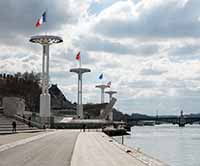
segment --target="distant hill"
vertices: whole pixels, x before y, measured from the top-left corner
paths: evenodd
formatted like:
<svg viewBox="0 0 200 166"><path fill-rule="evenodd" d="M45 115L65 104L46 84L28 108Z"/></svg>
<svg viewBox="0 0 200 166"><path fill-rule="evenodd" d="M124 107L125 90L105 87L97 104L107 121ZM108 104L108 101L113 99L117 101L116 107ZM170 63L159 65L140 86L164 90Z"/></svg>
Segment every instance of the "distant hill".
<svg viewBox="0 0 200 166"><path fill-rule="evenodd" d="M121 120L126 122L129 120L127 119L138 118L143 118L150 117L148 115L136 113L132 113L131 115L125 113L125 114L119 111L114 108L113 109L113 119L116 121L121 121Z"/></svg>
<svg viewBox="0 0 200 166"><path fill-rule="evenodd" d="M51 105L52 109L75 109L76 107L76 105L71 103L70 101L66 99L66 98L59 88L58 88L57 84L52 84L50 88L49 89L49 93L51 96Z"/></svg>
<svg viewBox="0 0 200 166"><path fill-rule="evenodd" d="M13 96L18 97L25 99L26 109L27 110L33 112L39 112L39 103L41 91L40 80L40 74L31 72L31 73L26 72L24 73L17 73L13 75L7 74L0 74L0 101L1 101L3 97ZM75 111L75 105L65 98L64 94L61 91L57 86L58 85L52 85L49 90L49 92L51 96L51 107L54 109L74 109Z"/></svg>

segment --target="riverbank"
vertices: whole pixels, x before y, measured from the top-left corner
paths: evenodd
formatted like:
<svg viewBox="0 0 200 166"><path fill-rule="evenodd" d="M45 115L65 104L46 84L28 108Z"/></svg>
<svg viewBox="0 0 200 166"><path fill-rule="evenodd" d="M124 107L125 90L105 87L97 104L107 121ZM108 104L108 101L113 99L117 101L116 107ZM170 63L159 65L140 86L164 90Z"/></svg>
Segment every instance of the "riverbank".
<svg viewBox="0 0 200 166"><path fill-rule="evenodd" d="M115 140L101 132L87 132L83 133L80 133L77 140L72 158L72 161L71 166L80 166L84 165L89 166L93 166L95 162L95 166L131 166L135 165L138 166L145 166L149 165L154 166L165 166L165 164L160 161L159 161L133 149L124 146L116 142Z"/></svg>
<svg viewBox="0 0 200 166"><path fill-rule="evenodd" d="M68 139L66 141L70 141L69 139L74 139L75 143L74 146L71 146L71 161L69 165L74 166L81 166L83 165L88 166L92 165L103 166L130 166L134 165L141 166L145 166L149 165L154 166L162 166L166 165L159 161L144 155L143 153L134 150L121 145L111 138L101 132L81 132L77 131L58 130L50 133L49 137L43 133L39 134L32 137L21 139L21 142L26 139L25 144L29 144L28 139L30 140L32 144L38 144L37 141L41 141L45 142L44 139L48 139L49 143L54 142L58 139L59 141L59 136L64 136ZM55 154L60 153L60 149L67 149L65 147L55 146L54 151L51 155ZM16 152L19 148L20 150L20 145L17 145L18 149L14 146L11 147L3 151L15 149ZM13 137L12 140L14 141L14 138L18 138L18 134L14 134L9 137ZM70 135L78 132L77 137L70 137ZM5 137L0 136L1 143L4 138L5 140ZM32 148L27 151L31 154L35 152L31 152ZM14 142L11 142L8 144L14 144ZM22 158L19 155L18 160ZM64 140L63 145L65 145L65 138ZM48 164L48 160L44 161ZM1 144L0 149L2 146L6 146ZM48 145L47 148L53 145ZM48 158L47 154L44 155ZM41 138L40 135L44 135ZM50 140L51 137L54 140ZM2 152L0 152L1 157ZM41 157L41 161L44 162L43 161ZM56 136L54 139L54 135ZM26 160L26 158L22 159ZM19 141L19 139L16 142ZM42 150L45 151L45 149ZM12 158L9 159L12 160ZM36 139L31 139L34 138ZM34 162L34 157L33 160Z"/></svg>
<svg viewBox="0 0 200 166"><path fill-rule="evenodd" d="M200 151L199 147L200 143L200 125L187 125L181 129L178 125L164 124L163 125L147 126L140 127L135 125L128 136L124 136L124 144L127 146L138 149L147 154L156 158L157 158L166 163L173 166L200 166L200 159L199 157ZM123 141L121 137L116 138L119 142Z"/></svg>

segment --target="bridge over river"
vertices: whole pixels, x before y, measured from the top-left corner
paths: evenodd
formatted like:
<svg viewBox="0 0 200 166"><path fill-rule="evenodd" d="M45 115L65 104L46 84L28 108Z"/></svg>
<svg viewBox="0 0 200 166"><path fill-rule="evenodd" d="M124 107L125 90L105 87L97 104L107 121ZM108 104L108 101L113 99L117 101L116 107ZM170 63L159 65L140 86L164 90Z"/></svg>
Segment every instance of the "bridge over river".
<svg viewBox="0 0 200 166"><path fill-rule="evenodd" d="M138 117L133 118L135 117L133 117L127 120L128 124L133 125L137 125L139 122L144 121L155 121L155 123L168 123L177 124L181 127L183 127L187 124L199 123L200 125L200 116L184 115L182 109L181 112L180 116L154 116Z"/></svg>

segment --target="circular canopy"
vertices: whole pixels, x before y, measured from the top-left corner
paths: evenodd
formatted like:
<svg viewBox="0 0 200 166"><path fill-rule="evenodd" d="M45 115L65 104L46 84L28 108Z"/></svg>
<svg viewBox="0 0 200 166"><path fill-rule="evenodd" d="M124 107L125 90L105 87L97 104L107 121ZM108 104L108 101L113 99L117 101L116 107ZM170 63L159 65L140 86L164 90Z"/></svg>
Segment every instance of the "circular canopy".
<svg viewBox="0 0 200 166"><path fill-rule="evenodd" d="M103 89L110 88L110 86L106 84L105 85L103 84L101 85L96 85L96 89L97 88Z"/></svg>
<svg viewBox="0 0 200 166"><path fill-rule="evenodd" d="M63 39L62 38L58 36L44 35L41 35L37 36L32 36L30 40L29 41L34 43L45 44L55 44L63 42Z"/></svg>
<svg viewBox="0 0 200 166"><path fill-rule="evenodd" d="M118 92L116 91L106 91L105 93L110 94L114 94Z"/></svg>
<svg viewBox="0 0 200 166"><path fill-rule="evenodd" d="M69 70L71 71L69 72L74 72L78 74L82 74L87 72L91 72L91 70L87 68L74 68Z"/></svg>

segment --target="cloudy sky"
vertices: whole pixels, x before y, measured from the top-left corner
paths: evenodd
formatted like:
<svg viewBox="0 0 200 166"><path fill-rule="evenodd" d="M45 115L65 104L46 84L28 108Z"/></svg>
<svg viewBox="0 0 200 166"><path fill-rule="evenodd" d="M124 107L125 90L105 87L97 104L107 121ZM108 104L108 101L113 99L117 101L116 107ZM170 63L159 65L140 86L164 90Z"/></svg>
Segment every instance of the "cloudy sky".
<svg viewBox="0 0 200 166"><path fill-rule="evenodd" d="M0 1L0 73L10 73L30 71L41 72L42 52L41 46L29 42L30 36L45 34L62 36L64 42L50 47L50 75L51 83L57 83L69 100L73 102L77 100L77 75L69 72L70 68L77 67L78 63L75 59L77 52L81 50L82 65L91 69L92 72L84 75L83 84L83 102L86 103L92 102L96 103L100 102L100 90L95 88L95 84L106 83L112 80L112 85L111 90L118 90L116 108L125 113L131 113L136 112L140 113L153 114L158 110L159 114L178 114L182 108L185 113L200 113L200 103L200 0L194 0L96 0L58 0L54 1L44 0L22 0L18 1L10 0ZM42 14L47 9L47 23L41 26L41 28L35 28L36 21ZM97 78L102 72L105 78L101 81Z"/></svg>

